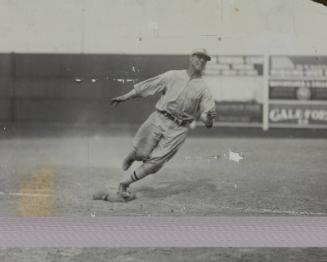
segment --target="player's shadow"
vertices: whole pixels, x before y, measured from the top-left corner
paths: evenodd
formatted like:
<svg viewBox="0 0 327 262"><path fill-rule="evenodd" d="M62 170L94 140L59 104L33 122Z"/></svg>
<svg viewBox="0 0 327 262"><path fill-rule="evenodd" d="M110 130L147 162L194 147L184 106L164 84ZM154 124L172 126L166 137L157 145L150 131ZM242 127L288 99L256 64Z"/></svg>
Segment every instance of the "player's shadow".
<svg viewBox="0 0 327 262"><path fill-rule="evenodd" d="M184 194L189 192L193 194L195 193L200 194L210 192L214 192L217 190L215 184L213 184L211 179L200 179L196 180L188 181L185 180L161 182L156 185L152 186L143 186L135 190L136 193L141 193L144 197L155 198L162 198L169 197L173 195Z"/></svg>

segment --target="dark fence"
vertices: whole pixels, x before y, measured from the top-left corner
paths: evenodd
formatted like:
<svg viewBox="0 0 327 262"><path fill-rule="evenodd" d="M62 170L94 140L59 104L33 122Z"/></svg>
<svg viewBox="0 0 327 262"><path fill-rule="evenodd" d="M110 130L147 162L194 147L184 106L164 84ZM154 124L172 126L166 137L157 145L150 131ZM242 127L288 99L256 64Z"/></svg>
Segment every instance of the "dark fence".
<svg viewBox="0 0 327 262"><path fill-rule="evenodd" d="M177 55L122 55L100 54L94 55L86 54L13 54L0 54L0 120L14 123L31 122L97 123L112 124L121 124L125 123L136 124L145 119L153 110L156 97L151 97L143 99L136 99L121 105L118 110L110 107L110 98L125 93L132 89L134 83L173 69L184 69L187 65L187 56Z"/></svg>

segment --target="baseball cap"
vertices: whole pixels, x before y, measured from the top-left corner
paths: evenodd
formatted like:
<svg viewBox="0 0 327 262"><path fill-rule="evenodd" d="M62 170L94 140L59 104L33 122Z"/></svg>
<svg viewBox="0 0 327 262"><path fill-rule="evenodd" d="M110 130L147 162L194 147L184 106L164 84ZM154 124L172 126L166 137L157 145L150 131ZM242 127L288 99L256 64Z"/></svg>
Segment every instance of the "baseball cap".
<svg viewBox="0 0 327 262"><path fill-rule="evenodd" d="M203 48L196 48L198 49L194 49L191 54L192 55L202 55L207 58L205 59L208 61L212 60L211 59L211 58L208 54L207 50Z"/></svg>

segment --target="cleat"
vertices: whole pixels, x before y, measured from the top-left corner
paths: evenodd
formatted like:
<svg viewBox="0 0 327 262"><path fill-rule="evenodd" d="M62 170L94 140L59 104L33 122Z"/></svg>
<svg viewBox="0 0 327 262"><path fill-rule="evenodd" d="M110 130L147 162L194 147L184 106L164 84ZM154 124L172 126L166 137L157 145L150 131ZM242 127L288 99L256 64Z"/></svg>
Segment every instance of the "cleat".
<svg viewBox="0 0 327 262"><path fill-rule="evenodd" d="M94 200L99 200L117 203L124 203L136 199L136 197L135 193L132 193L128 191L122 192L124 193L116 192L111 192L99 191L94 194L92 198Z"/></svg>
<svg viewBox="0 0 327 262"><path fill-rule="evenodd" d="M103 200L105 201L107 199L108 195L108 193L104 191L100 191L96 192L94 195L93 193L92 199L95 200Z"/></svg>
<svg viewBox="0 0 327 262"><path fill-rule="evenodd" d="M127 199L130 195L130 192L128 190L128 186L127 186L123 184L119 184L119 186L117 194L118 194L125 198L126 197Z"/></svg>

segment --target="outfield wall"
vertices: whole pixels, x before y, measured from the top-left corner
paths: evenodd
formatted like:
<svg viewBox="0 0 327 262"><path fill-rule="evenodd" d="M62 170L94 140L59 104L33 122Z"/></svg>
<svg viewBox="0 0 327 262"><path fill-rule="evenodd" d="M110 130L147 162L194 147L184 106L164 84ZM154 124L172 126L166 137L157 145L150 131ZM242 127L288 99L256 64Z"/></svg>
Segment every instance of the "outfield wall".
<svg viewBox="0 0 327 262"><path fill-rule="evenodd" d="M12 54L0 54L0 120L15 123L44 122L53 123L127 124L140 124L153 110L157 96L132 100L116 109L110 106L110 99L127 92L132 89L135 83L172 69L184 69L188 62L188 57L181 55L118 55L112 54L100 55L56 54ZM327 128L327 57L321 56L277 56L249 55L213 55L212 60L208 65L204 78L216 99L217 119L217 126L254 126L266 129L270 127Z"/></svg>
<svg viewBox="0 0 327 262"><path fill-rule="evenodd" d="M144 100L137 99L125 104L120 105L119 110L110 107L110 99L114 97L130 91L135 83L168 70L185 68L187 64L187 57L183 56L139 55L99 55L57 54L12 54L0 54L0 120L16 123L21 122L55 122L78 123L109 123L118 124L122 123L135 124L144 120L153 109L156 97L148 98Z"/></svg>

